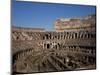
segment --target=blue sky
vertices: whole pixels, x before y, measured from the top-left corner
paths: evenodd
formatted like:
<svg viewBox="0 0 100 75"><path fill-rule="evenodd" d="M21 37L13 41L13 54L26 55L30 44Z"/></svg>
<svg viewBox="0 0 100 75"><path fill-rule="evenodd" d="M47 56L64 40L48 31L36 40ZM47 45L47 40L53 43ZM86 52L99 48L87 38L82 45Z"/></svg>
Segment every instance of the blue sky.
<svg viewBox="0 0 100 75"><path fill-rule="evenodd" d="M61 18L67 18L76 17L80 17L87 16L87 15L96 13L96 9L95 6L78 5L66 4L57 4L43 3L31 2L27 2L13 1L12 8L12 24L13 26L22 27L41 28L45 28L47 30L53 30L54 28L54 23L56 19Z"/></svg>

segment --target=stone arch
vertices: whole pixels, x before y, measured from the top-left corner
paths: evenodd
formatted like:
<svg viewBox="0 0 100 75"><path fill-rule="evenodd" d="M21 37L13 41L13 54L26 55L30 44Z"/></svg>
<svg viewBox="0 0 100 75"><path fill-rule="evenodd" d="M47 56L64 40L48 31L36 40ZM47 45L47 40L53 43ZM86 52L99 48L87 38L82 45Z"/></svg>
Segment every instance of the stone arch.
<svg viewBox="0 0 100 75"><path fill-rule="evenodd" d="M47 46L47 49L50 49L50 44L48 42Z"/></svg>

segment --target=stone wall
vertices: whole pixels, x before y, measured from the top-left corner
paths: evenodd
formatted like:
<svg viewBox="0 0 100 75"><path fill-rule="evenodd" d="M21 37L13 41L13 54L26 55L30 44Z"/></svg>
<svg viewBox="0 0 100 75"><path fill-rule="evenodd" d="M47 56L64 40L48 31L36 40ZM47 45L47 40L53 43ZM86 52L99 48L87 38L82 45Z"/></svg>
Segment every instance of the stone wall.
<svg viewBox="0 0 100 75"><path fill-rule="evenodd" d="M18 28L18 31L13 29L12 32L12 45L13 65L17 66L16 67L14 70L14 72L20 72L24 73L37 72L56 71L69 70L75 70L83 68L86 69L91 69L95 68L96 60L96 35L95 31L91 32L87 31L80 31L72 32L74 31L68 32L56 32L52 31L38 32L30 32L26 30L27 31L20 30ZM71 64L73 65L70 65ZM90 67L87 67L88 66Z"/></svg>
<svg viewBox="0 0 100 75"><path fill-rule="evenodd" d="M63 18L64 19L63 21L61 17L61 19L57 19L54 24L54 27L56 31L77 31L84 30L91 31L95 31L96 29L95 30L96 26L96 16L94 13L93 15L85 16L87 17L77 18L73 18L67 19L67 20Z"/></svg>

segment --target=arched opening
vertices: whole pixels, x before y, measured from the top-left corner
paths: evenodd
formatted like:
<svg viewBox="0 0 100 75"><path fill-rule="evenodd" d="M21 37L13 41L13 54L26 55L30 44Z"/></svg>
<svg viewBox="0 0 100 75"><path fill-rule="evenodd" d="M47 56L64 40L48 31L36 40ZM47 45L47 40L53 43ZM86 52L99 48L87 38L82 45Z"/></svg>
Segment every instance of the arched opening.
<svg viewBox="0 0 100 75"><path fill-rule="evenodd" d="M77 33L73 34L76 36L74 37L76 40L77 36Z"/></svg>
<svg viewBox="0 0 100 75"><path fill-rule="evenodd" d="M45 34L46 39L50 39L48 37L48 34Z"/></svg>
<svg viewBox="0 0 100 75"><path fill-rule="evenodd" d="M48 45L47 43L47 49L51 48L50 47L49 43Z"/></svg>

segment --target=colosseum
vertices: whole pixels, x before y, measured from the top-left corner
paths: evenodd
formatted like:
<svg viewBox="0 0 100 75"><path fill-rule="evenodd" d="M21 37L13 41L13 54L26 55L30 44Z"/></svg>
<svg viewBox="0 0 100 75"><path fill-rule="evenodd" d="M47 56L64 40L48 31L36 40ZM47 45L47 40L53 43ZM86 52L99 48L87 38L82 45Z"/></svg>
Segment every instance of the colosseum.
<svg viewBox="0 0 100 75"><path fill-rule="evenodd" d="M90 27L82 29L82 27L78 29L74 30L76 29L73 30L73 28L68 31L69 30L65 31L60 29L60 31L59 31L55 29L55 31L46 31L45 29L39 28L28 28L12 27L12 57L13 55L12 69L14 73L28 73L45 72L49 72L66 71L71 71L87 69L96 69L96 23L92 21L96 21L95 20L91 21L90 17L90 23L87 18L87 20ZM84 23L83 24L84 26Z"/></svg>

